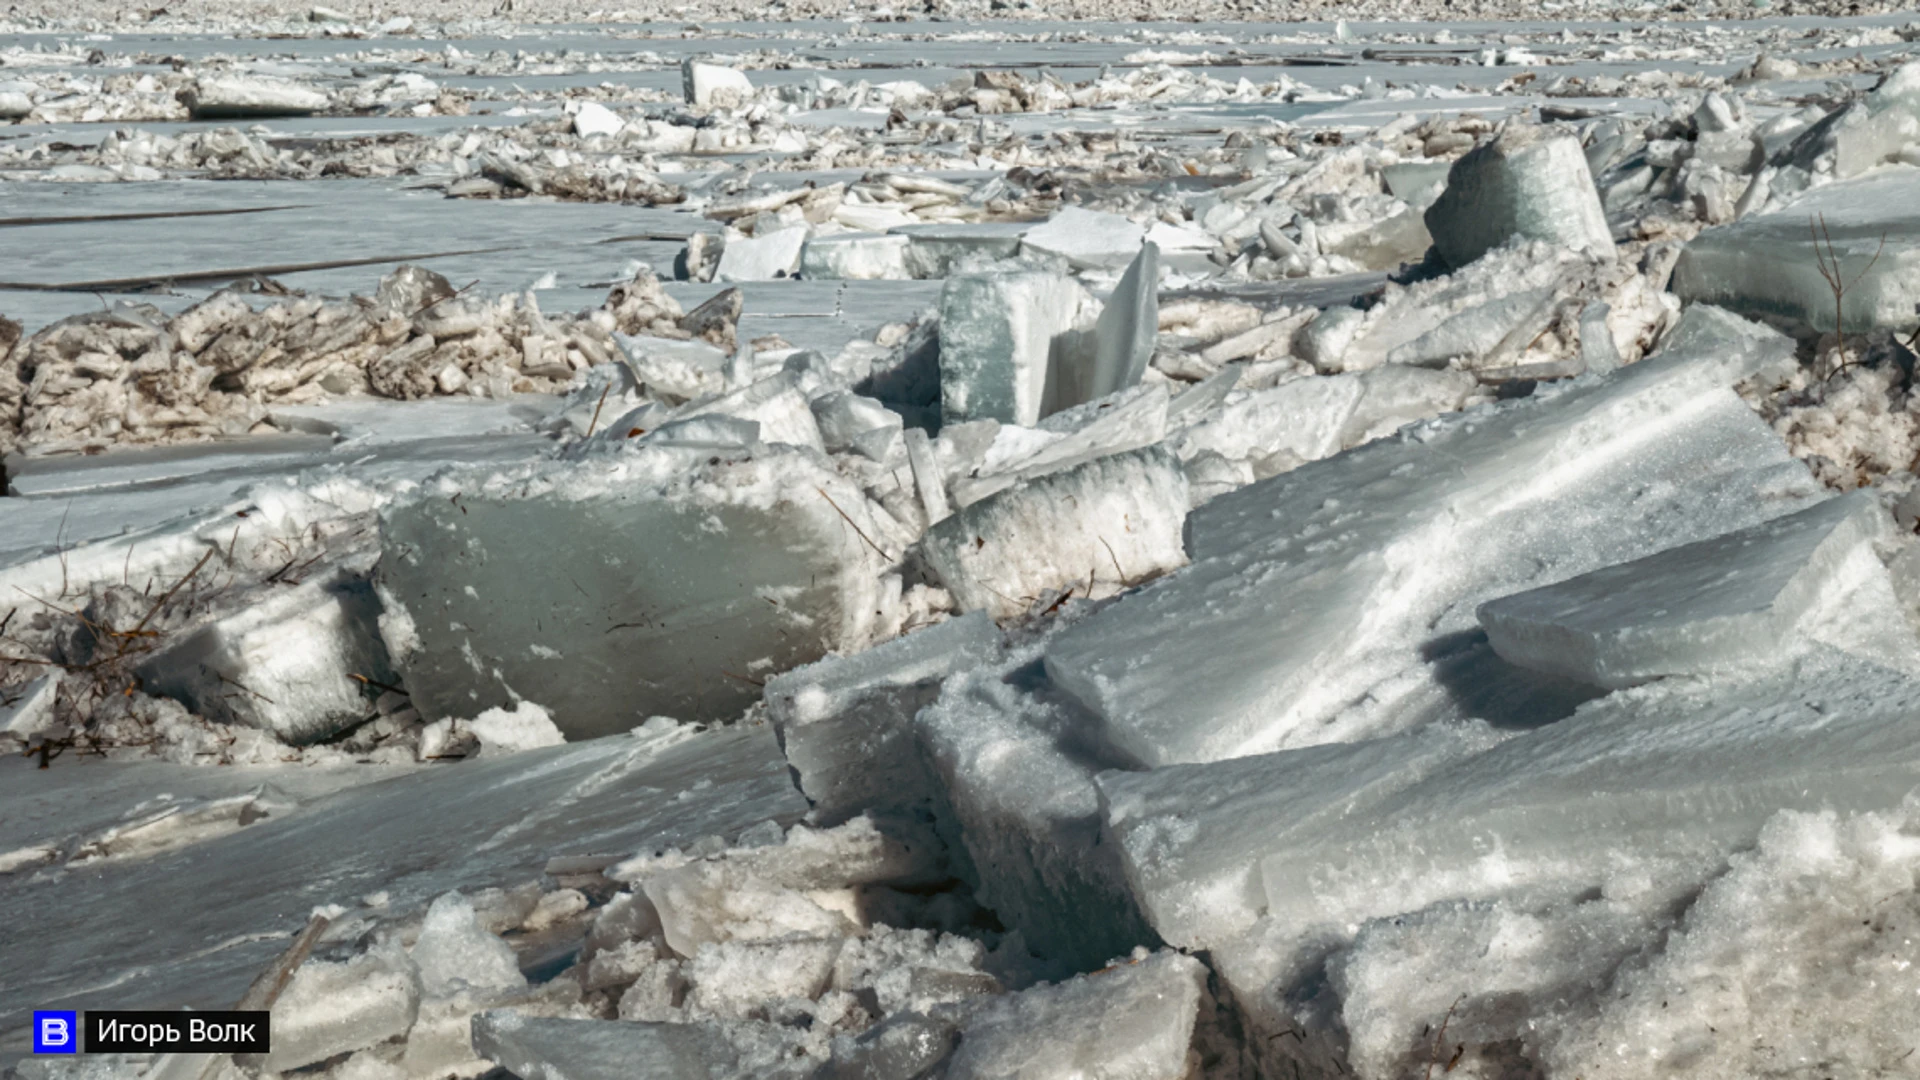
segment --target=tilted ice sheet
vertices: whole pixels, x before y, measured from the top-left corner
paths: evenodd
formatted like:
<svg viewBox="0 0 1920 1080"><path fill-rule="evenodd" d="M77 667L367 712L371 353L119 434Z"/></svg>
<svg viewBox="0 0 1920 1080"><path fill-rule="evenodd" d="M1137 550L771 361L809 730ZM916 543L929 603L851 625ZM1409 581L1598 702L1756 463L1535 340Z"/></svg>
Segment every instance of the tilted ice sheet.
<svg viewBox="0 0 1920 1080"><path fill-rule="evenodd" d="M1789 354L1786 339L1710 309L1695 308L1665 353L1604 378L1582 379L1553 394L1444 418L1220 497L1190 514L1185 531L1192 565L1066 630L1047 648L1047 673L1101 716L1114 743L1149 764L1207 760L1391 733L1419 719L1395 713L1394 700L1435 688L1426 658L1474 629L1471 612L1479 602L1753 523L1804 506L1812 481L1774 434L1725 386Z"/></svg>

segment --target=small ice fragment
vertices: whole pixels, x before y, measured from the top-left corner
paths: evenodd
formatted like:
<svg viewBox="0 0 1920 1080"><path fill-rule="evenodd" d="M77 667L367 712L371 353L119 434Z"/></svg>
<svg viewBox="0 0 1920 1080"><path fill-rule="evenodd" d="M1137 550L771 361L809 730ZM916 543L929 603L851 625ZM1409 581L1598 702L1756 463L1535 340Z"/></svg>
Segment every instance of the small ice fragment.
<svg viewBox="0 0 1920 1080"><path fill-rule="evenodd" d="M951 1080L995 1080L1006 1077L1125 1077L1129 1080L1177 1080L1188 1075L1189 1051L1206 973L1200 962L1175 952L1161 951L1144 959L1122 962L1102 972L989 1000L968 1019L945 1075Z"/></svg>
<svg viewBox="0 0 1920 1080"><path fill-rule="evenodd" d="M487 710L469 722L468 728L480 744L479 756L488 757L561 744L566 740L544 709L532 702L521 701L512 709L498 708Z"/></svg>
<svg viewBox="0 0 1920 1080"><path fill-rule="evenodd" d="M1028 230L1022 241L1023 249L1066 259L1071 266L1077 269L1122 267L1134 260L1140 252L1145 236L1144 227L1120 215L1088 210L1077 206L1063 207L1051 220Z"/></svg>
<svg viewBox="0 0 1920 1080"><path fill-rule="evenodd" d="M684 97L688 104L705 107L739 108L752 99L754 91L751 82L740 70L688 58L682 62L682 80Z"/></svg>

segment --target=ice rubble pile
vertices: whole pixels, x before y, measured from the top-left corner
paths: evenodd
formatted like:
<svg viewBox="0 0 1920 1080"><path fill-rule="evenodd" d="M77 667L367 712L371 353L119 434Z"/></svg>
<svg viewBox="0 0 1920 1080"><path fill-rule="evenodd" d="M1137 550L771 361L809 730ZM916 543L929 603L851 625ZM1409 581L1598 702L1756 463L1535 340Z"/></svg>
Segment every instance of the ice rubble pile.
<svg viewBox="0 0 1920 1080"><path fill-rule="evenodd" d="M204 69L179 68L163 72L106 75L27 71L8 79L0 96L0 116L28 124L52 124L229 119L234 120L330 114L464 115L467 101L460 93L445 91L426 77L411 73L378 76L353 85L327 89L303 81L215 65Z"/></svg>
<svg viewBox="0 0 1920 1080"><path fill-rule="evenodd" d="M24 446L41 453L133 443L179 442L246 433L260 425L270 404L317 401L338 394L371 394L402 400L453 394L500 397L565 387L578 372L621 356L614 334L643 332L663 338L695 340L687 325L697 325L704 338L731 345L732 320L710 310L695 324L648 272L614 289L600 309L578 315L544 316L530 293L489 299L462 296L440 274L405 266L383 280L374 296L331 301L305 295L270 299L257 310L244 290L225 289L170 320L148 306L129 305L67 319L22 339L12 323L0 328L0 424L0 450Z"/></svg>

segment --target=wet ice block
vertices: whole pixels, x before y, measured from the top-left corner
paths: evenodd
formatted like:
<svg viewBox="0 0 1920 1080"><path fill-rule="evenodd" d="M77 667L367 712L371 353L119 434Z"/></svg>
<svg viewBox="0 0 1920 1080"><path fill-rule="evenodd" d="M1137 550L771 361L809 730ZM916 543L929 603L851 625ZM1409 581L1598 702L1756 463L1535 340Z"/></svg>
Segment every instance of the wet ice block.
<svg viewBox="0 0 1920 1080"><path fill-rule="evenodd" d="M1030 426L1040 418L1056 339L1074 327L1081 290L1066 276L1038 270L1016 269L963 274L950 278L943 289L940 306L940 364L943 416L948 423L987 418Z"/></svg>
<svg viewBox="0 0 1920 1080"><path fill-rule="evenodd" d="M1021 241L1024 250L1065 259L1074 269L1115 268L1125 266L1137 257L1145 237L1145 227L1119 215L1067 205L1048 221L1028 230Z"/></svg>
<svg viewBox="0 0 1920 1080"><path fill-rule="evenodd" d="M769 819L790 825L807 811L770 730L749 726L697 733L680 727L648 738L620 736L412 772L316 800L178 850L85 867L85 891L50 889L22 874L0 875L0 906L45 936L0 935L0 1015L19 1016L35 1008L172 1008L236 1000L285 947L313 909L384 891L389 899L381 917L403 915L448 892L512 886L537 878L551 858L569 855L624 856L671 846L685 848L712 834L728 840ZM94 762L88 791L198 792L215 772L232 784L313 785L319 781L278 770ZM24 1053L26 1027L0 1030L0 1054ZM0 779L0 792L39 790L22 777ZM335 924L350 934L351 911Z"/></svg>
<svg viewBox="0 0 1920 1080"><path fill-rule="evenodd" d="M500 476L481 472L444 476L384 516L380 583L389 608L385 629L416 706L428 717L468 717L524 699L542 704L569 739L627 730L657 714L687 721L730 720L756 696L758 681L834 650L860 648L870 632L884 560L875 546L889 537L860 491L805 451L764 449L713 454L701 447L640 446L606 456L538 465Z"/></svg>
<svg viewBox="0 0 1920 1080"><path fill-rule="evenodd" d="M380 603L369 583L353 580L321 580L266 594L245 609L195 631L139 665L137 672L147 693L178 699L196 714L216 721L263 729L284 742L297 745L324 739L375 715L365 687L398 682L379 631Z"/></svg>
<svg viewBox="0 0 1920 1080"><path fill-rule="evenodd" d="M637 1076L667 1080L713 1080L734 1073L737 1052L716 1025L708 1023L651 1023L528 1016L509 1010L494 1010L473 1016L472 1041L475 1053L523 1080L631 1080Z"/></svg>
<svg viewBox="0 0 1920 1080"><path fill-rule="evenodd" d="M995 659L1003 635L984 613L974 613L930 627L850 656L828 658L769 680L763 694L776 731L801 787L825 822L831 823L865 809L913 806L924 800L933 783L912 732L913 717L936 698L944 678Z"/></svg>
<svg viewBox="0 0 1920 1080"><path fill-rule="evenodd" d="M1791 355L1788 339L1712 309L1695 307L1662 354L1603 378L1581 380L1558 392L1444 417L1221 496L1190 514L1185 532L1192 565L1067 629L1047 647L1046 666L1053 679L1102 716L1113 741L1149 764L1207 760L1390 733L1418 722L1395 704L1439 694L1427 651L1478 628L1472 612L1480 602L1749 525L1806 506L1815 487L1777 438L1726 386Z"/></svg>
<svg viewBox="0 0 1920 1080"><path fill-rule="evenodd" d="M1102 746L1085 713L1047 689L1021 687L1016 657L990 668L950 676L935 703L922 709L913 722L939 784L938 818L958 824L959 840L973 869L979 900L996 912L1005 925L1019 928L1029 948L1055 973L1095 970L1137 946L1160 944L1128 888L1116 847L1102 840L1100 795L1093 778L1122 762Z"/></svg>
<svg viewBox="0 0 1920 1080"><path fill-rule="evenodd" d="M898 280L910 278L905 259L910 240L905 236L869 233L851 233L814 237L806 241L801 256L799 271L800 277L811 280Z"/></svg>
<svg viewBox="0 0 1920 1080"><path fill-rule="evenodd" d="M1067 586L1083 599L1110 596L1185 564L1179 533L1189 501L1187 481L1178 459L1164 448L1151 447L1098 458L1025 482L964 507L931 528L923 541L925 553L963 611L986 611L997 619L1011 618Z"/></svg>
<svg viewBox="0 0 1920 1080"><path fill-rule="evenodd" d="M682 63L683 96L688 104L706 107L739 108L753 98L753 86L740 70L687 58Z"/></svg>
<svg viewBox="0 0 1920 1080"><path fill-rule="evenodd" d="M977 1010L967 1022L945 1073L949 1080L999 1080L1010 1077L1056 1080L1081 1077L1123 1077L1129 1080L1178 1080L1189 1075L1189 1051L1207 971L1197 960L1166 950L1143 959L1116 964L1109 970L993 999Z"/></svg>
<svg viewBox="0 0 1920 1080"><path fill-rule="evenodd" d="M1892 169L1814 190L1785 209L1749 216L1729 225L1705 231L1688 243L1675 266L1671 288L1683 300L1716 304L1750 316L1785 317L1826 333L1836 329L1833 290L1819 271L1822 258L1836 257L1842 281L1848 282L1840 312L1849 335L1880 328L1909 329L1920 323L1920 171ZM1814 226L1824 220L1817 240Z"/></svg>
<svg viewBox="0 0 1920 1080"><path fill-rule="evenodd" d="M1510 662L1615 689L1667 675L1704 674L1723 668L1774 661L1787 654L1796 629L1817 606L1847 589L1849 577L1879 577L1886 618L1899 619L1897 604L1871 543L1880 509L1869 493L1855 493L1752 527L1483 604L1477 613L1495 652ZM1914 652L1910 629L1904 653Z"/></svg>
<svg viewBox="0 0 1920 1080"><path fill-rule="evenodd" d="M221 75L200 77L186 93L186 102L193 119L229 119L265 117L306 116L328 109L330 102L328 96L319 90L283 80L243 75Z"/></svg>
<svg viewBox="0 0 1920 1080"><path fill-rule="evenodd" d="M1516 236L1602 253L1613 252L1611 234L1579 139L1540 126L1514 124L1492 141L1470 151L1452 165L1445 190L1425 212L1425 221L1440 254L1450 266L1462 267Z"/></svg>
<svg viewBox="0 0 1920 1080"><path fill-rule="evenodd" d="M755 424L760 442L819 451L824 449L823 435L813 410L795 374L782 371L701 404L686 406L675 414L675 423L706 418L728 418ZM610 432L616 438L625 437L619 432Z"/></svg>
<svg viewBox="0 0 1920 1080"><path fill-rule="evenodd" d="M901 416L878 401L849 391L831 391L809 402L823 448L836 452L854 450L877 462L886 462L902 447L903 421Z"/></svg>

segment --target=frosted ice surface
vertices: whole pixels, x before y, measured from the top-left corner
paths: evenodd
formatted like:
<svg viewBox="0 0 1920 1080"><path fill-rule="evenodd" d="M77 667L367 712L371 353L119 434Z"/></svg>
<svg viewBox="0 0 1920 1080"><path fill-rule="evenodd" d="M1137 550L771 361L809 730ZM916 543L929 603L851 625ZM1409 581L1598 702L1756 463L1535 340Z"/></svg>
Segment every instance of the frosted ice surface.
<svg viewBox="0 0 1920 1080"><path fill-rule="evenodd" d="M1771 431L1725 386L1789 354L1787 339L1711 309L1694 308L1663 355L1554 393L1446 417L1219 497L1189 515L1185 538L1192 565L1067 629L1047 647L1047 672L1101 716L1113 741L1148 764L1206 760L1390 733L1414 722L1394 712L1394 700L1436 688L1424 657L1475 626L1471 612L1479 602L1745 526L1804 506L1812 481Z"/></svg>
<svg viewBox="0 0 1920 1080"><path fill-rule="evenodd" d="M1846 618L1856 624L1867 616L1860 601L1881 601L1880 618L1900 631L1873 658L1911 668L1916 646L1872 545L1883 512L1869 494L1855 493L1752 527L1481 605L1478 616L1496 653L1512 662L1614 689L1666 675L1703 674L1734 666L1775 662L1789 650L1798 627L1817 606L1845 592L1848 574L1878 579L1878 588L1865 597L1856 590Z"/></svg>
<svg viewBox="0 0 1920 1080"><path fill-rule="evenodd" d="M1269 916L1279 924L1303 927L1416 909L1436 900L1522 894L1572 896L1589 887L1631 888L1635 865L1711 868L1754 840L1766 819L1780 809L1874 810L1896 805L1914 788L1913 770L1920 761L1920 737L1907 719L1920 701L1920 682L1873 665L1830 654L1750 684L1656 685L1620 692L1587 706L1570 719L1506 741L1484 753L1446 766L1388 798L1366 818L1335 821L1260 860Z"/></svg>
<svg viewBox="0 0 1920 1080"><path fill-rule="evenodd" d="M393 685L397 680L378 627L379 601L366 581L331 577L268 593L242 610L192 632L137 668L147 693L178 699L196 714L223 722L264 729L285 742L296 745L322 739L365 721L375 713L359 676L371 683Z"/></svg>
<svg viewBox="0 0 1920 1080"><path fill-rule="evenodd" d="M477 1014L471 1023L474 1051L524 1080L633 1080L636 1076L666 1080L716 1080L733 1074L737 1054L717 1025L697 1023L646 1023L523 1016L509 1009Z"/></svg>
<svg viewBox="0 0 1920 1080"><path fill-rule="evenodd" d="M940 299L940 363L943 415L950 422L987 418L1030 426L1040 418L1056 340L1074 327L1082 291L1069 277L1041 270L1007 269L957 275L948 279Z"/></svg>
<svg viewBox="0 0 1920 1080"><path fill-rule="evenodd" d="M1516 235L1609 254L1614 245L1582 147L1576 137L1539 126L1517 124L1455 161L1449 173L1446 187L1424 215L1438 251L1449 265L1461 268Z"/></svg>
<svg viewBox="0 0 1920 1080"><path fill-rule="evenodd" d="M1612 1071L1700 1076L1785 1077L1817 1071L1836 1076L1874 1074L1893 1061L1911 1062L1914 1032L1920 1029L1920 966L1913 965L1911 929L1920 909L1915 887L1917 806L1912 800L1895 810L1846 817L1830 812L1781 814L1766 825L1753 852L1735 857L1732 871L1710 883L1656 958L1622 972L1594 1014L1545 1034L1535 1058L1560 1073L1596 1076Z"/></svg>
<svg viewBox="0 0 1920 1080"><path fill-rule="evenodd" d="M977 612L918 631L850 656L825 659L768 680L764 693L770 716L801 787L828 823L867 808L911 806L926 798L934 782L924 763L912 729L913 715L937 696L942 681L951 674L991 662L998 654L1002 635L985 613Z"/></svg>
<svg viewBox="0 0 1920 1080"><path fill-rule="evenodd" d="M1827 333L1834 329L1835 309L1833 290L1820 273L1820 258L1828 256L1828 241L1846 287L1841 312L1848 332L1855 335L1877 327L1910 328L1916 324L1920 296L1920 169L1894 168L1815 190L1783 208L1749 216L1724 227L1706 230L1688 243L1674 269L1671 290L1683 300L1717 304L1748 315L1786 317ZM1822 222L1818 240L1809 226Z"/></svg>
<svg viewBox="0 0 1920 1080"><path fill-rule="evenodd" d="M1271 469L1265 475L1282 472L1294 465L1327 457L1341 449L1343 436L1365 390L1357 374L1295 379L1263 390L1230 393L1223 408L1180 433L1174 445L1184 460L1209 450L1231 460L1253 461L1258 475L1261 462L1277 457L1282 466Z"/></svg>
<svg viewBox="0 0 1920 1080"><path fill-rule="evenodd" d="M1212 948L1217 967L1256 1030L1272 1037L1316 1013L1305 1001L1318 966L1368 924L1433 911L1464 901L1498 901L1549 919L1593 924L1564 926L1566 947L1537 962L1585 968L1558 978L1590 987L1614 966L1607 958L1658 944L1658 936L1633 925L1675 909L1724 868L1730 855L1751 846L1780 810L1876 811L1899 805L1911 792L1920 743L1908 718L1920 700L1920 682L1840 654L1825 652L1747 682L1661 682L1615 693L1563 722L1509 739L1483 753L1447 763L1355 816L1329 818L1258 856L1267 912L1249 933ZM1514 991L1529 977L1524 963L1486 975L1497 990L1510 975ZM1418 949L1445 950L1455 930L1439 927L1418 938ZM1465 946L1448 985L1467 983L1474 950ZM1614 939L1575 947L1582 934ZM1603 901L1619 916L1582 908Z"/></svg>
<svg viewBox="0 0 1920 1080"><path fill-rule="evenodd" d="M1166 951L1122 963L1098 973L989 1000L970 1017L945 1073L949 1080L1076 1080L1085 1076L1117 1080L1179 1080L1189 1074L1189 1048L1205 979L1205 967L1188 956Z"/></svg>
<svg viewBox="0 0 1920 1080"><path fill-rule="evenodd" d="M964 507L931 528L923 541L925 554L963 611L987 611L997 619L1014 617L1056 591L1071 586L1085 599L1109 596L1185 564L1179 531L1189 503L1186 477L1174 455L1157 446L1099 458L1025 482Z"/></svg>
<svg viewBox="0 0 1920 1080"><path fill-rule="evenodd" d="M539 466L506 477L477 473L448 477L385 516L380 582L389 608L407 612L418 639L399 661L414 703L428 718L468 716L524 698L541 703L569 738L624 731L657 714L688 720L731 719L758 695L756 681L834 650L864 646L877 614L881 543L897 544L861 491L805 453L772 450L718 457L702 449L691 463L674 448L641 446L614 455ZM794 406L809 427L814 423L803 399Z"/></svg>
<svg viewBox="0 0 1920 1080"><path fill-rule="evenodd" d="M507 754L563 743L564 738L545 710L533 702L521 701L512 709L498 708L490 709L469 721L467 728L480 744L480 756Z"/></svg>

